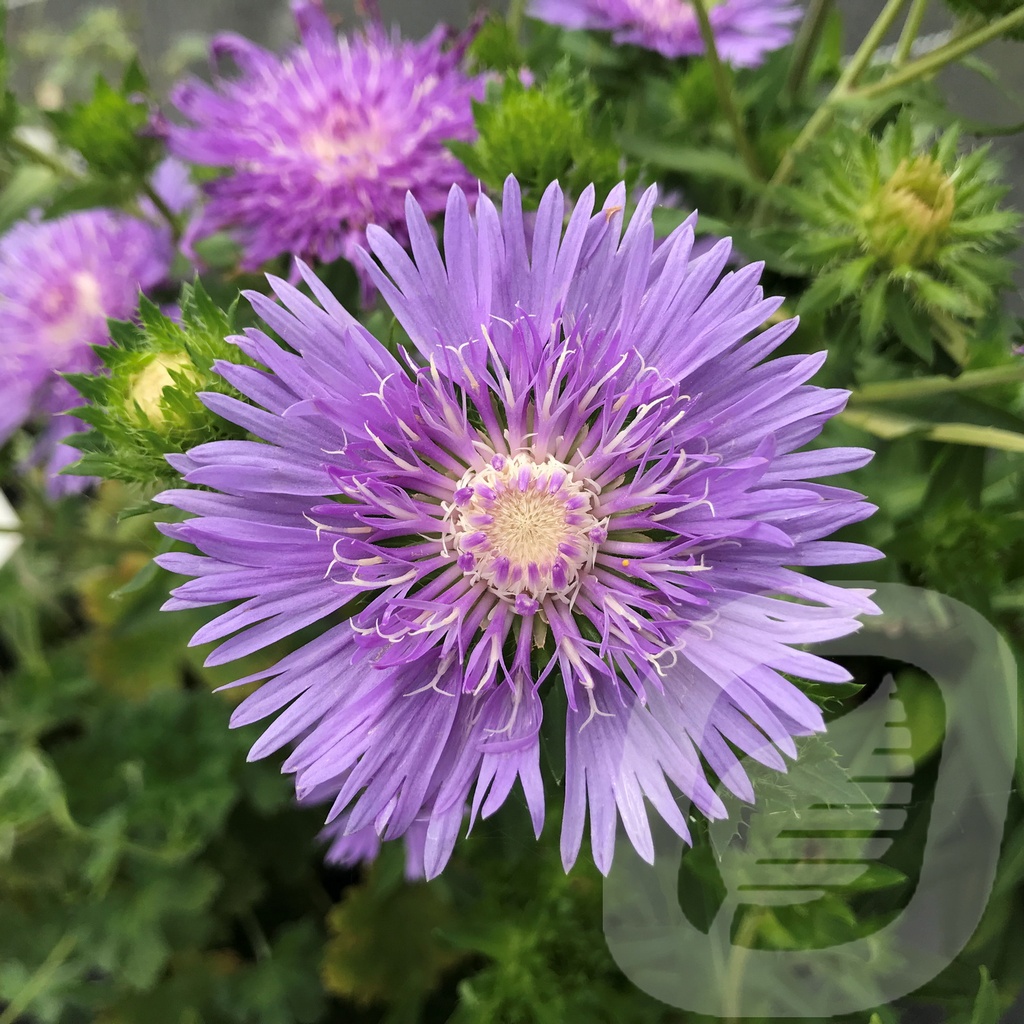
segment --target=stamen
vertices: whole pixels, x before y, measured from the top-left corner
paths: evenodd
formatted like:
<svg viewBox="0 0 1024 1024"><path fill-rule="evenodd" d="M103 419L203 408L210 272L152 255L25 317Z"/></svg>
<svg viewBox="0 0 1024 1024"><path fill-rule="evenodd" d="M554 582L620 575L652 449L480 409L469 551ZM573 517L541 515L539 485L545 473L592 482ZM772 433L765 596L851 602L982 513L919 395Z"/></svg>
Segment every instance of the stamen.
<svg viewBox="0 0 1024 1024"><path fill-rule="evenodd" d="M593 565L599 543L607 537L607 521L599 522L592 513L596 492L588 478L574 476L574 470L551 456L539 462L528 452L508 456L498 453L485 460L483 469L467 472L455 488L453 504L447 512L451 553L473 582L483 582L499 597L512 604L519 615L534 614L545 596L568 602L578 592L580 572Z"/></svg>

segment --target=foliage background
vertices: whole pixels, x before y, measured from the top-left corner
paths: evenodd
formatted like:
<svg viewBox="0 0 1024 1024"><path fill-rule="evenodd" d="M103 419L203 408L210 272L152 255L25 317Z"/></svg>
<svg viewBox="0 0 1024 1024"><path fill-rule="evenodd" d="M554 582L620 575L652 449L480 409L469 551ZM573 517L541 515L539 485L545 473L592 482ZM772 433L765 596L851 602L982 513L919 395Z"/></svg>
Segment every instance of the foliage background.
<svg viewBox="0 0 1024 1024"><path fill-rule="evenodd" d="M245 763L256 729L227 730L234 694L209 691L241 672L202 668L202 653L186 646L203 613L159 614L169 583L148 562L160 542L145 516L117 524L115 516L135 499L121 483L107 483L93 503L49 503L31 478L16 477L9 449L0 468L4 489L18 508L25 541L0 576L0 1024L290 1024L290 1022L668 1022L694 1020L638 993L614 967L601 934L600 876L584 859L567 878L560 868L551 820L538 847L526 828L526 810L511 806L461 844L444 875L430 885L405 883L400 848L387 848L369 871L343 871L322 865L318 810L298 810L275 762ZM959 365L943 351L907 351L861 344L857 309L810 311L794 350L817 348L824 336L833 350L828 382L861 389L851 416L828 439L879 447L878 459L850 481L881 507L856 536L886 550L877 578L917 583L953 595L988 615L1011 641L1019 660L1024 647L1024 403L1011 345L1022 342L1016 316L1022 308L1013 288L971 335ZM97 70L117 78L141 38L155 92L201 55L203 41L178 30L232 27L212 4L196 5L196 20L177 16L178 5L139 5L89 16L71 35L49 20L54 3L11 12L25 57L19 64L21 93L45 106L84 98ZM877 1020L949 1020L958 1024L1024 1020L1024 808L1018 795L1011 806L995 897L973 941L954 965L914 997L877 1011ZM729 152L720 123L698 148L668 142L685 136L693 110L714 100L700 74L673 79L656 68L647 84L664 108L615 121L634 167L679 188L727 225L730 205L745 202L733 153L728 165L705 154ZM1020 44L1001 43L984 55L1003 65L997 75L979 66L948 72L942 84L958 105L966 96L980 108L957 113L1006 123L1021 121ZM770 915L754 942L777 946L823 943L851 928L852 907L864 912L851 893L809 913ZM918 781L925 793L944 724L933 686L896 667L901 693L913 710ZM767 260L771 283L797 303L813 271L788 264L771 231L745 235L741 247ZM45 168L3 169L0 228L49 194ZM709 846L701 841L682 865L681 890L697 920L715 898L715 867ZM578 52L604 91L623 104L622 85L635 70L611 53ZM998 385L947 388L939 393L899 389L917 379L999 371ZM286 22L268 5L232 9L248 34L284 35ZM914 867L892 864L894 873L879 880L880 907L898 905L912 889ZM814 72L825 83L848 51L836 25ZM858 40L876 4L846 3L846 38ZM991 433L936 439L927 432L951 422ZM907 101L945 117L937 91L925 87ZM1010 159L1010 176L1020 173L1021 135L996 141ZM872 685L893 665L860 665L857 681ZM727 166L738 181L724 201L713 187ZM766 154L777 153L792 137L779 125L779 137L761 139ZM176 33L169 39L153 19L174 7ZM209 287L226 305L234 287ZM919 824L927 814L926 796L916 802ZM752 87L750 105L770 104Z"/></svg>

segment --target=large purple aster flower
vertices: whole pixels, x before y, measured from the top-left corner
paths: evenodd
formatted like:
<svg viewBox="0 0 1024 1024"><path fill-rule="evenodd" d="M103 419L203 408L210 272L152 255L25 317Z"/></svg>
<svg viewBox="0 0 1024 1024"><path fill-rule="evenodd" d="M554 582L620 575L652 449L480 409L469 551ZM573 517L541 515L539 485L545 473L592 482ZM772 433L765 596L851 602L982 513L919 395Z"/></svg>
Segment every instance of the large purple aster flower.
<svg viewBox="0 0 1024 1024"><path fill-rule="evenodd" d="M530 12L535 18L572 29L586 29L611 32L616 43L637 45L673 58L703 53L704 46L693 5L687 0L532 0ZM792 0L705 0L719 53L723 59L738 67L754 67L763 63L766 54L787 45L794 36L794 24L802 16L800 6Z"/></svg>
<svg viewBox="0 0 1024 1024"><path fill-rule="evenodd" d="M404 42L373 24L364 35L339 39L318 2L293 2L303 43L282 58L236 35L223 36L214 41L214 55L231 57L241 74L212 88L196 81L179 85L172 99L191 124L169 127L169 147L181 157L200 164L231 168L230 174L207 185L209 203L190 233L195 238L223 228L232 229L244 247L244 263L252 269L285 252L330 262L342 256L353 260L369 224L380 224L399 235L404 231L404 197L410 190L430 215L441 211L451 183L470 184L470 175L445 147L448 140L471 140L475 133L471 100L482 95L481 79L466 78L459 70L459 53L442 50L443 28L421 43Z"/></svg>
<svg viewBox="0 0 1024 1024"><path fill-rule="evenodd" d="M4 443L17 427L35 417L47 418L81 404L81 396L57 374L93 370L98 361L90 346L108 343L107 318L129 319L137 309L139 292L155 285L166 275L172 259L172 245L168 231L108 209L73 213L51 221L22 221L0 239L0 371L0 443ZM52 475L79 455L60 441L83 426L71 417L56 417L41 438L36 460L47 463L54 493L75 485L76 480Z"/></svg>
<svg viewBox="0 0 1024 1024"><path fill-rule="evenodd" d="M421 208L410 198L407 209L413 259L383 229L369 229L368 271L415 348L398 358L361 327L309 270L301 271L319 306L281 279L269 279L283 306L255 292L248 299L290 349L252 328L237 344L267 370L223 364L219 371L255 405L222 395L205 396L210 408L265 440L210 443L172 460L188 481L214 490L169 490L159 499L197 516L162 529L202 553L168 553L159 563L194 579L175 590L169 609L240 601L198 632L193 643L222 640L207 663L227 663L318 623L324 632L245 682L264 681L235 711L233 725L274 718L250 754L259 758L287 744L300 800L334 796L332 837L355 836L339 855L356 859L373 846L367 828L386 839L421 830L425 874L435 876L450 855L468 803L470 818L496 810L519 779L538 831L545 815L537 736L551 696L564 692L566 752L562 852L567 867L577 855L589 806L593 854L602 871L610 867L617 810L639 852L654 856L643 797L685 838L688 829L670 783L708 815L724 814L700 758L740 797L753 797L734 747L781 769L797 735L823 728L819 710L784 674L828 681L847 680L845 671L793 645L846 634L872 606L867 593L820 584L790 567L867 560L874 550L823 538L873 511L855 492L804 481L853 469L870 459L865 449L800 450L844 404L847 393L807 385L825 354L765 359L796 327L791 319L750 337L781 304L759 289L760 264L724 274L729 240L692 260L693 217L655 249L650 189L622 235L624 186L595 213L591 187L568 216L557 184L545 191L528 245L518 185L509 178L500 212L482 196L474 219L461 189L450 193L443 229L444 259Z"/></svg>

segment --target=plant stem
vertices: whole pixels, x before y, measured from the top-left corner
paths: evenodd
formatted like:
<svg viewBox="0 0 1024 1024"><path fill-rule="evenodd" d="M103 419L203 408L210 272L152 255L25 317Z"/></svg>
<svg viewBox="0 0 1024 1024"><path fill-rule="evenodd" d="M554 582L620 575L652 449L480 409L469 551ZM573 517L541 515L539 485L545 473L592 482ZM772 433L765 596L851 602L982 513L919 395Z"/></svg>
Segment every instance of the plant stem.
<svg viewBox="0 0 1024 1024"><path fill-rule="evenodd" d="M719 101L730 123L739 154L755 179L762 181L766 179L752 145L746 133L737 103L731 74L720 58L706 6L705 0L693 0L693 8L696 14Z"/></svg>
<svg viewBox="0 0 1024 1024"><path fill-rule="evenodd" d="M525 10L525 0L510 0L508 7L507 22L510 31L517 44L521 42L521 33Z"/></svg>
<svg viewBox="0 0 1024 1024"><path fill-rule="evenodd" d="M40 993L44 991L52 976L60 967L71 953L77 943L77 938L69 932L60 939L37 970L14 996L0 1015L0 1024L14 1024Z"/></svg>
<svg viewBox="0 0 1024 1024"><path fill-rule="evenodd" d="M177 217L164 200L147 180L143 180L140 185L141 190L169 225L175 243L179 242L181 237L181 227Z"/></svg>
<svg viewBox="0 0 1024 1024"><path fill-rule="evenodd" d="M832 0L811 0L810 8L802 23L794 48L794 52L786 87L789 95L794 98L799 95L803 87L823 32L828 15L832 7Z"/></svg>
<svg viewBox="0 0 1024 1024"><path fill-rule="evenodd" d="M1024 5L1016 10L979 29L957 38L911 62L876 83L849 92L846 98L859 100L870 99L903 85L936 72L944 66L1013 29L1024 25Z"/></svg>
<svg viewBox="0 0 1024 1024"><path fill-rule="evenodd" d="M10 148L36 163L52 170L59 175L79 179L83 176L70 165L19 137L12 135L6 143ZM163 199L155 190L147 180L141 180L140 191L148 198L159 213L167 222L171 229L174 240L177 244L181 236L181 227L176 216Z"/></svg>
<svg viewBox="0 0 1024 1024"><path fill-rule="evenodd" d="M797 158L833 116L834 108L848 97L852 88L871 60L907 0L889 0L831 91L807 122L781 160L755 213L754 223L758 225L766 212L772 190L779 187L787 181L795 168Z"/></svg>
<svg viewBox="0 0 1024 1024"><path fill-rule="evenodd" d="M892 62L894 67L898 68L905 64L911 54L913 45L919 34L924 15L930 0L912 0L912 5L900 36Z"/></svg>
<svg viewBox="0 0 1024 1024"><path fill-rule="evenodd" d="M968 371L956 377L938 376L921 377L867 384L851 392L849 405L869 403L901 402L951 393L968 391L1013 383L1024 379L1024 365L1011 365Z"/></svg>
<svg viewBox="0 0 1024 1024"><path fill-rule="evenodd" d="M55 156L50 154L13 134L5 141L8 147L40 165L49 168L59 175L80 178L79 172Z"/></svg>
<svg viewBox="0 0 1024 1024"><path fill-rule="evenodd" d="M855 86L857 80L867 67L907 0L889 0L837 82L825 104L847 93Z"/></svg>

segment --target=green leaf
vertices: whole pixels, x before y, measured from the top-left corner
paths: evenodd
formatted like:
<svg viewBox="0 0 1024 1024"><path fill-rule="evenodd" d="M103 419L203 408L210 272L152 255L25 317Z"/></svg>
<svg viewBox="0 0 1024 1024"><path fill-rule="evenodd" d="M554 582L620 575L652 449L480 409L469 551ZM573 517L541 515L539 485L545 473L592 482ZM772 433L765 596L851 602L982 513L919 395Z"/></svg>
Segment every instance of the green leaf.
<svg viewBox="0 0 1024 1024"><path fill-rule="evenodd" d="M142 134L149 121L148 105L136 97L144 84L137 66L133 65L128 71L120 88L116 90L101 77L96 80L92 97L89 101L73 105L66 110L49 112L48 116L60 143L79 152L93 170L101 176L115 178L126 176L135 181L145 178L160 158L161 146L158 139Z"/></svg>
<svg viewBox="0 0 1024 1024"><path fill-rule="evenodd" d="M5 140L17 123L18 117L18 108L16 100L13 94L7 87L9 75L6 40L7 36L7 6L4 2L0 7L0 140Z"/></svg>
<svg viewBox="0 0 1024 1024"><path fill-rule="evenodd" d="M56 174L50 169L36 165L22 165L15 169L0 194L0 231L4 231L29 210L40 203L51 194L58 181Z"/></svg>
<svg viewBox="0 0 1024 1024"><path fill-rule="evenodd" d="M653 138L625 134L618 137L619 144L627 153L666 170L689 174L719 182L723 181L738 185L752 193L760 192L765 187L754 178L741 160L731 152L676 144Z"/></svg>
<svg viewBox="0 0 1024 1024"><path fill-rule="evenodd" d="M876 340L881 333L884 325L887 305L887 300L888 283L884 277L879 277L871 286L864 295L860 309L862 341L868 344Z"/></svg>
<svg viewBox="0 0 1024 1024"><path fill-rule="evenodd" d="M63 786L49 759L39 750L30 746L16 746L6 750L0 759L0 823L20 827L50 815L64 825L73 826L68 815Z"/></svg>
<svg viewBox="0 0 1024 1024"><path fill-rule="evenodd" d="M998 990L996 983L992 980L986 967L982 966L979 970L980 976L980 984L973 1010L970 1024L999 1024L1001 1015Z"/></svg>
<svg viewBox="0 0 1024 1024"><path fill-rule="evenodd" d="M325 948L323 968L324 984L329 991L346 996L363 1005L379 1003L416 1007L435 986L440 974L464 955L436 939L434 932L456 922L454 911L441 886L434 884L402 884L381 890L375 882L380 870L376 864L364 884L348 890L342 902L331 911L327 920L334 935ZM388 851L401 857L402 850Z"/></svg>

